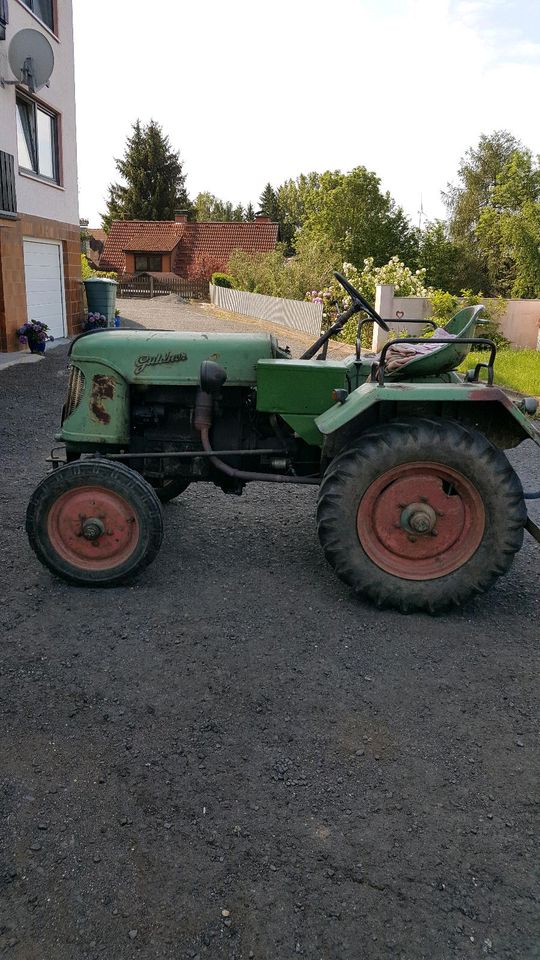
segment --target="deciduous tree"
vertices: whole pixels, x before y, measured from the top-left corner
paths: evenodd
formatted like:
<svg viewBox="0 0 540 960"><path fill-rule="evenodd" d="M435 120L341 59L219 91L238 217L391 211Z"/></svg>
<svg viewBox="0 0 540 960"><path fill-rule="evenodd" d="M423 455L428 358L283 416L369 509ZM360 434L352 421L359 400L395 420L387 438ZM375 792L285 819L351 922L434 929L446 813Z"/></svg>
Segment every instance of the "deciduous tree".
<svg viewBox="0 0 540 960"><path fill-rule="evenodd" d="M536 297L540 295L540 165L528 149L515 150L499 174L491 195L490 202L481 212L476 232L479 246L485 258L489 280L490 292L503 296Z"/></svg>
<svg viewBox="0 0 540 960"><path fill-rule="evenodd" d="M486 274L479 266L475 248L469 242L453 240L449 235L448 225L445 221L437 220L427 224L424 230L419 233L419 245L418 262L426 271L426 282L432 287L458 294L464 289L480 289Z"/></svg>
<svg viewBox="0 0 540 960"><path fill-rule="evenodd" d="M497 180L503 169L516 150L522 149L522 145L509 131L501 130L489 135L482 134L477 146L468 149L458 165L458 184L447 184L447 190L442 195L448 209L450 234L453 239L460 240L475 241L476 237L475 232L483 209L490 205Z"/></svg>
<svg viewBox="0 0 540 960"><path fill-rule="evenodd" d="M209 192L200 192L194 200L195 217L198 222L214 222L218 221L231 222L231 221L240 222L244 220L244 211L241 204L235 206L229 201L222 201L214 195Z"/></svg>
<svg viewBox="0 0 540 960"><path fill-rule="evenodd" d="M418 246L417 236L401 207L394 202L389 193L381 190L379 177L361 165L345 175L339 171L326 172L321 175L317 189L308 191L305 198L305 221L301 231L330 243L342 259L360 268L367 257L373 257L376 266L385 263L395 254L408 264L416 265Z"/></svg>

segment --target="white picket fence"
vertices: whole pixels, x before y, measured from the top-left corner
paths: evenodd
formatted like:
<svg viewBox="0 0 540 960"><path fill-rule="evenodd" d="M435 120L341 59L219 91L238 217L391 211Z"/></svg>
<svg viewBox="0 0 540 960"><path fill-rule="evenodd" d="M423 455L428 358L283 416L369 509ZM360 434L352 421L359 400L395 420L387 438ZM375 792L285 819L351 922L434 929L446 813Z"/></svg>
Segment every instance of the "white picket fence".
<svg viewBox="0 0 540 960"><path fill-rule="evenodd" d="M273 297L264 295L226 288L210 284L210 300L212 304L224 310L248 316L282 326L317 337L320 333L322 324L322 304L317 304L306 302Z"/></svg>

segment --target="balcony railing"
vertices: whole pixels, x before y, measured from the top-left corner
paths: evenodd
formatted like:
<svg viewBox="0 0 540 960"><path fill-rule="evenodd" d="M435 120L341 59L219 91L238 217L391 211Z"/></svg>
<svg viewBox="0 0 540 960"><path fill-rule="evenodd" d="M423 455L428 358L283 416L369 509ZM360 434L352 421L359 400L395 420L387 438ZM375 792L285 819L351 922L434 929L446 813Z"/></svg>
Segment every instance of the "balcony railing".
<svg viewBox="0 0 540 960"><path fill-rule="evenodd" d="M13 155L0 150L0 216L4 215L15 216L17 212L17 206L15 180L15 167Z"/></svg>

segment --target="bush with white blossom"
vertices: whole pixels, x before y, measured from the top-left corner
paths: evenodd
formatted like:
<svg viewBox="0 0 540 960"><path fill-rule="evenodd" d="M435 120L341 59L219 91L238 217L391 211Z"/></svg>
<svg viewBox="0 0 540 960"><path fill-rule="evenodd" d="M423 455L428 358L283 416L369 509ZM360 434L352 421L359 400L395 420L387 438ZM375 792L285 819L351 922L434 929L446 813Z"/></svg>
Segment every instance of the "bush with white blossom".
<svg viewBox="0 0 540 960"><path fill-rule="evenodd" d="M369 303L374 304L377 284L393 284L396 296L401 297L411 296L420 297L429 297L433 292L425 283L426 271L423 267L414 272L394 255L384 266L375 267L373 257L365 258L361 271L350 263L344 263L341 272ZM326 328L334 321L343 303L344 309L350 305L351 300L337 280L333 280L325 289L306 293L306 300L323 304L323 314ZM358 321L358 317L353 317L346 325L339 338L350 343L355 343ZM371 330L366 326L363 331L363 339L368 346L371 341Z"/></svg>

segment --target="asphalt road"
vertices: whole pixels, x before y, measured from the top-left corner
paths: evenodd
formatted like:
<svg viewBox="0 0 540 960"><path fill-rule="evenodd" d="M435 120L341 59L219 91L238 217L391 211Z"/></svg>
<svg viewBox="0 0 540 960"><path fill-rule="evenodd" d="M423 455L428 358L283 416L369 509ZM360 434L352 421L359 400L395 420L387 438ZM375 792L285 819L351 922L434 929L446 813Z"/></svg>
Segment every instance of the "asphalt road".
<svg viewBox="0 0 540 960"><path fill-rule="evenodd" d="M528 960L540 957L538 822L539 788L538 714L539 552L529 536L510 573L493 591L454 614L438 617L381 613L352 597L323 561L314 526L315 490L252 484L242 498L227 497L213 487L195 486L165 509L167 535L158 558L133 587L91 591L67 586L42 569L27 546L23 523L27 499L43 472L66 388L65 348L57 348L39 363L0 372L2 480L1 716L0 955L17 960L195 960L380 960L460 960L489 957ZM540 486L540 453L528 442L511 457L527 486Z"/></svg>

